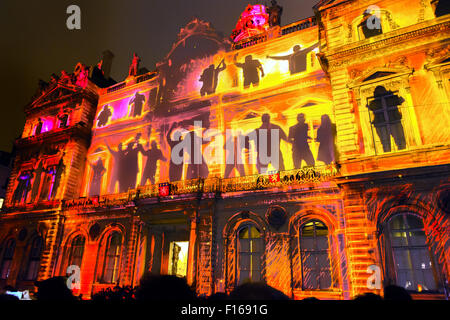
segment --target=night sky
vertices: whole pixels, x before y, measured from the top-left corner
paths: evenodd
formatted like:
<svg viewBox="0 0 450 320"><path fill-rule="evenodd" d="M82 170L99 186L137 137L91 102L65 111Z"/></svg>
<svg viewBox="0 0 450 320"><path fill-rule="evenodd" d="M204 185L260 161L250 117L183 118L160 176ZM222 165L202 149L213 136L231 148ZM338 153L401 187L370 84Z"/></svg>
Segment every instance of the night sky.
<svg viewBox="0 0 450 320"><path fill-rule="evenodd" d="M260 1L244 0L165 0L161 1L151 0L46 0L32 1L0 0L0 18L1 42L0 61L1 81L0 150L11 151L13 142L22 132L24 121L23 109L36 91L39 78L48 81L52 72L60 75L61 69L71 73L77 62L93 65L99 62L105 49L111 50L115 54L111 74L112 78L119 82L126 78L133 51L141 57L141 66L154 71L156 62L162 60L170 49L181 27L183 27L194 17L210 22L216 30L227 36L231 34L241 13L248 4L265 4L265 0ZM312 6L319 0L279 0L278 3L283 6L282 26L313 15ZM67 15L66 10L70 4L77 4L81 9L81 30L68 30L66 26Z"/></svg>

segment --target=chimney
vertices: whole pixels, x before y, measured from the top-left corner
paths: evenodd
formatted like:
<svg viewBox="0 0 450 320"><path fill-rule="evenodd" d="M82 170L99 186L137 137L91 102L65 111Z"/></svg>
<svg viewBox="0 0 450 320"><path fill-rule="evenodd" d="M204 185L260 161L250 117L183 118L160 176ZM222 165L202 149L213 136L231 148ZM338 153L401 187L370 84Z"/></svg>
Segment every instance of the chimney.
<svg viewBox="0 0 450 320"><path fill-rule="evenodd" d="M105 50L103 53L102 65L102 69L105 79L109 79L112 65L112 61L114 57L114 54L109 50Z"/></svg>

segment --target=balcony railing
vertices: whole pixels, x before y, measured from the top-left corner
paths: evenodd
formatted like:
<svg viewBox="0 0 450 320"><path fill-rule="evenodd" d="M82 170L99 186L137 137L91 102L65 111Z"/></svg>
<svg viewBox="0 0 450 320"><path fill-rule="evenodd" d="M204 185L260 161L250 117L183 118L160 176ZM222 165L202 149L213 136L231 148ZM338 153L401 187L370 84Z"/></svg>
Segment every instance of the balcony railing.
<svg viewBox="0 0 450 320"><path fill-rule="evenodd" d="M170 191L165 195L161 195L160 185L156 184L139 187L124 193L68 200L64 201L63 208L86 207L100 207L123 206L129 204L134 205L134 201L145 199L156 198L161 200L175 198L183 195L202 194L217 194L233 192L242 192L278 188L300 186L309 183L318 183L329 180L338 174L337 166L333 165L328 166L314 167L305 167L301 169L288 170L269 174L261 174L223 179L219 178L213 178L186 180L167 183Z"/></svg>
<svg viewBox="0 0 450 320"><path fill-rule="evenodd" d="M309 28L317 25L316 17L310 17L305 19L304 19L281 28L281 36L283 36L291 33ZM268 40L268 33L262 33L246 39L244 39L237 43L233 44L233 50L237 50L252 46L266 41Z"/></svg>

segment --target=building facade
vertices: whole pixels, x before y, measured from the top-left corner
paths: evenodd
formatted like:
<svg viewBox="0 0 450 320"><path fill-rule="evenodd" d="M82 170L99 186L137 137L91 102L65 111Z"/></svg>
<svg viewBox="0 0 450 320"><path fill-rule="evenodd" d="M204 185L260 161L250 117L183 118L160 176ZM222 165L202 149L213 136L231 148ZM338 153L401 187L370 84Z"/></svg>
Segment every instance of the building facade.
<svg viewBox="0 0 450 320"><path fill-rule="evenodd" d="M322 0L313 8L316 16L280 27L276 9L252 4L243 12L230 41L216 32L209 23L194 19L180 31L172 48L154 72L144 72L135 53L126 80L113 84L109 79L111 53L105 52L103 63L92 69L79 63L72 74L54 75L50 83L40 83L40 89L26 109L26 122L22 137L16 141L17 152L0 221L0 285L32 290L35 281L61 275L80 274L73 290L87 297L114 285L137 285L144 272L184 276L200 295L229 291L245 281L263 281L293 298L350 299L366 291L381 294L383 285L394 284L407 288L417 298L448 298L450 253L449 248L450 176L449 81L450 67L449 38L450 16L438 1L421 0L407 1Z"/></svg>

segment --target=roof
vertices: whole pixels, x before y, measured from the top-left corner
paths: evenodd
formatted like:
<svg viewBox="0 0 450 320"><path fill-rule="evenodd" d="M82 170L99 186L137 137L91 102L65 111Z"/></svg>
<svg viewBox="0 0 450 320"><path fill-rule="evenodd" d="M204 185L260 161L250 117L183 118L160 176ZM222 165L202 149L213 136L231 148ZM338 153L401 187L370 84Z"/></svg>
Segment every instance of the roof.
<svg viewBox="0 0 450 320"><path fill-rule="evenodd" d="M313 9L318 10L322 10L327 9L331 7L335 6L341 3L347 2L350 0L319 0L319 1L315 6L314 4Z"/></svg>

